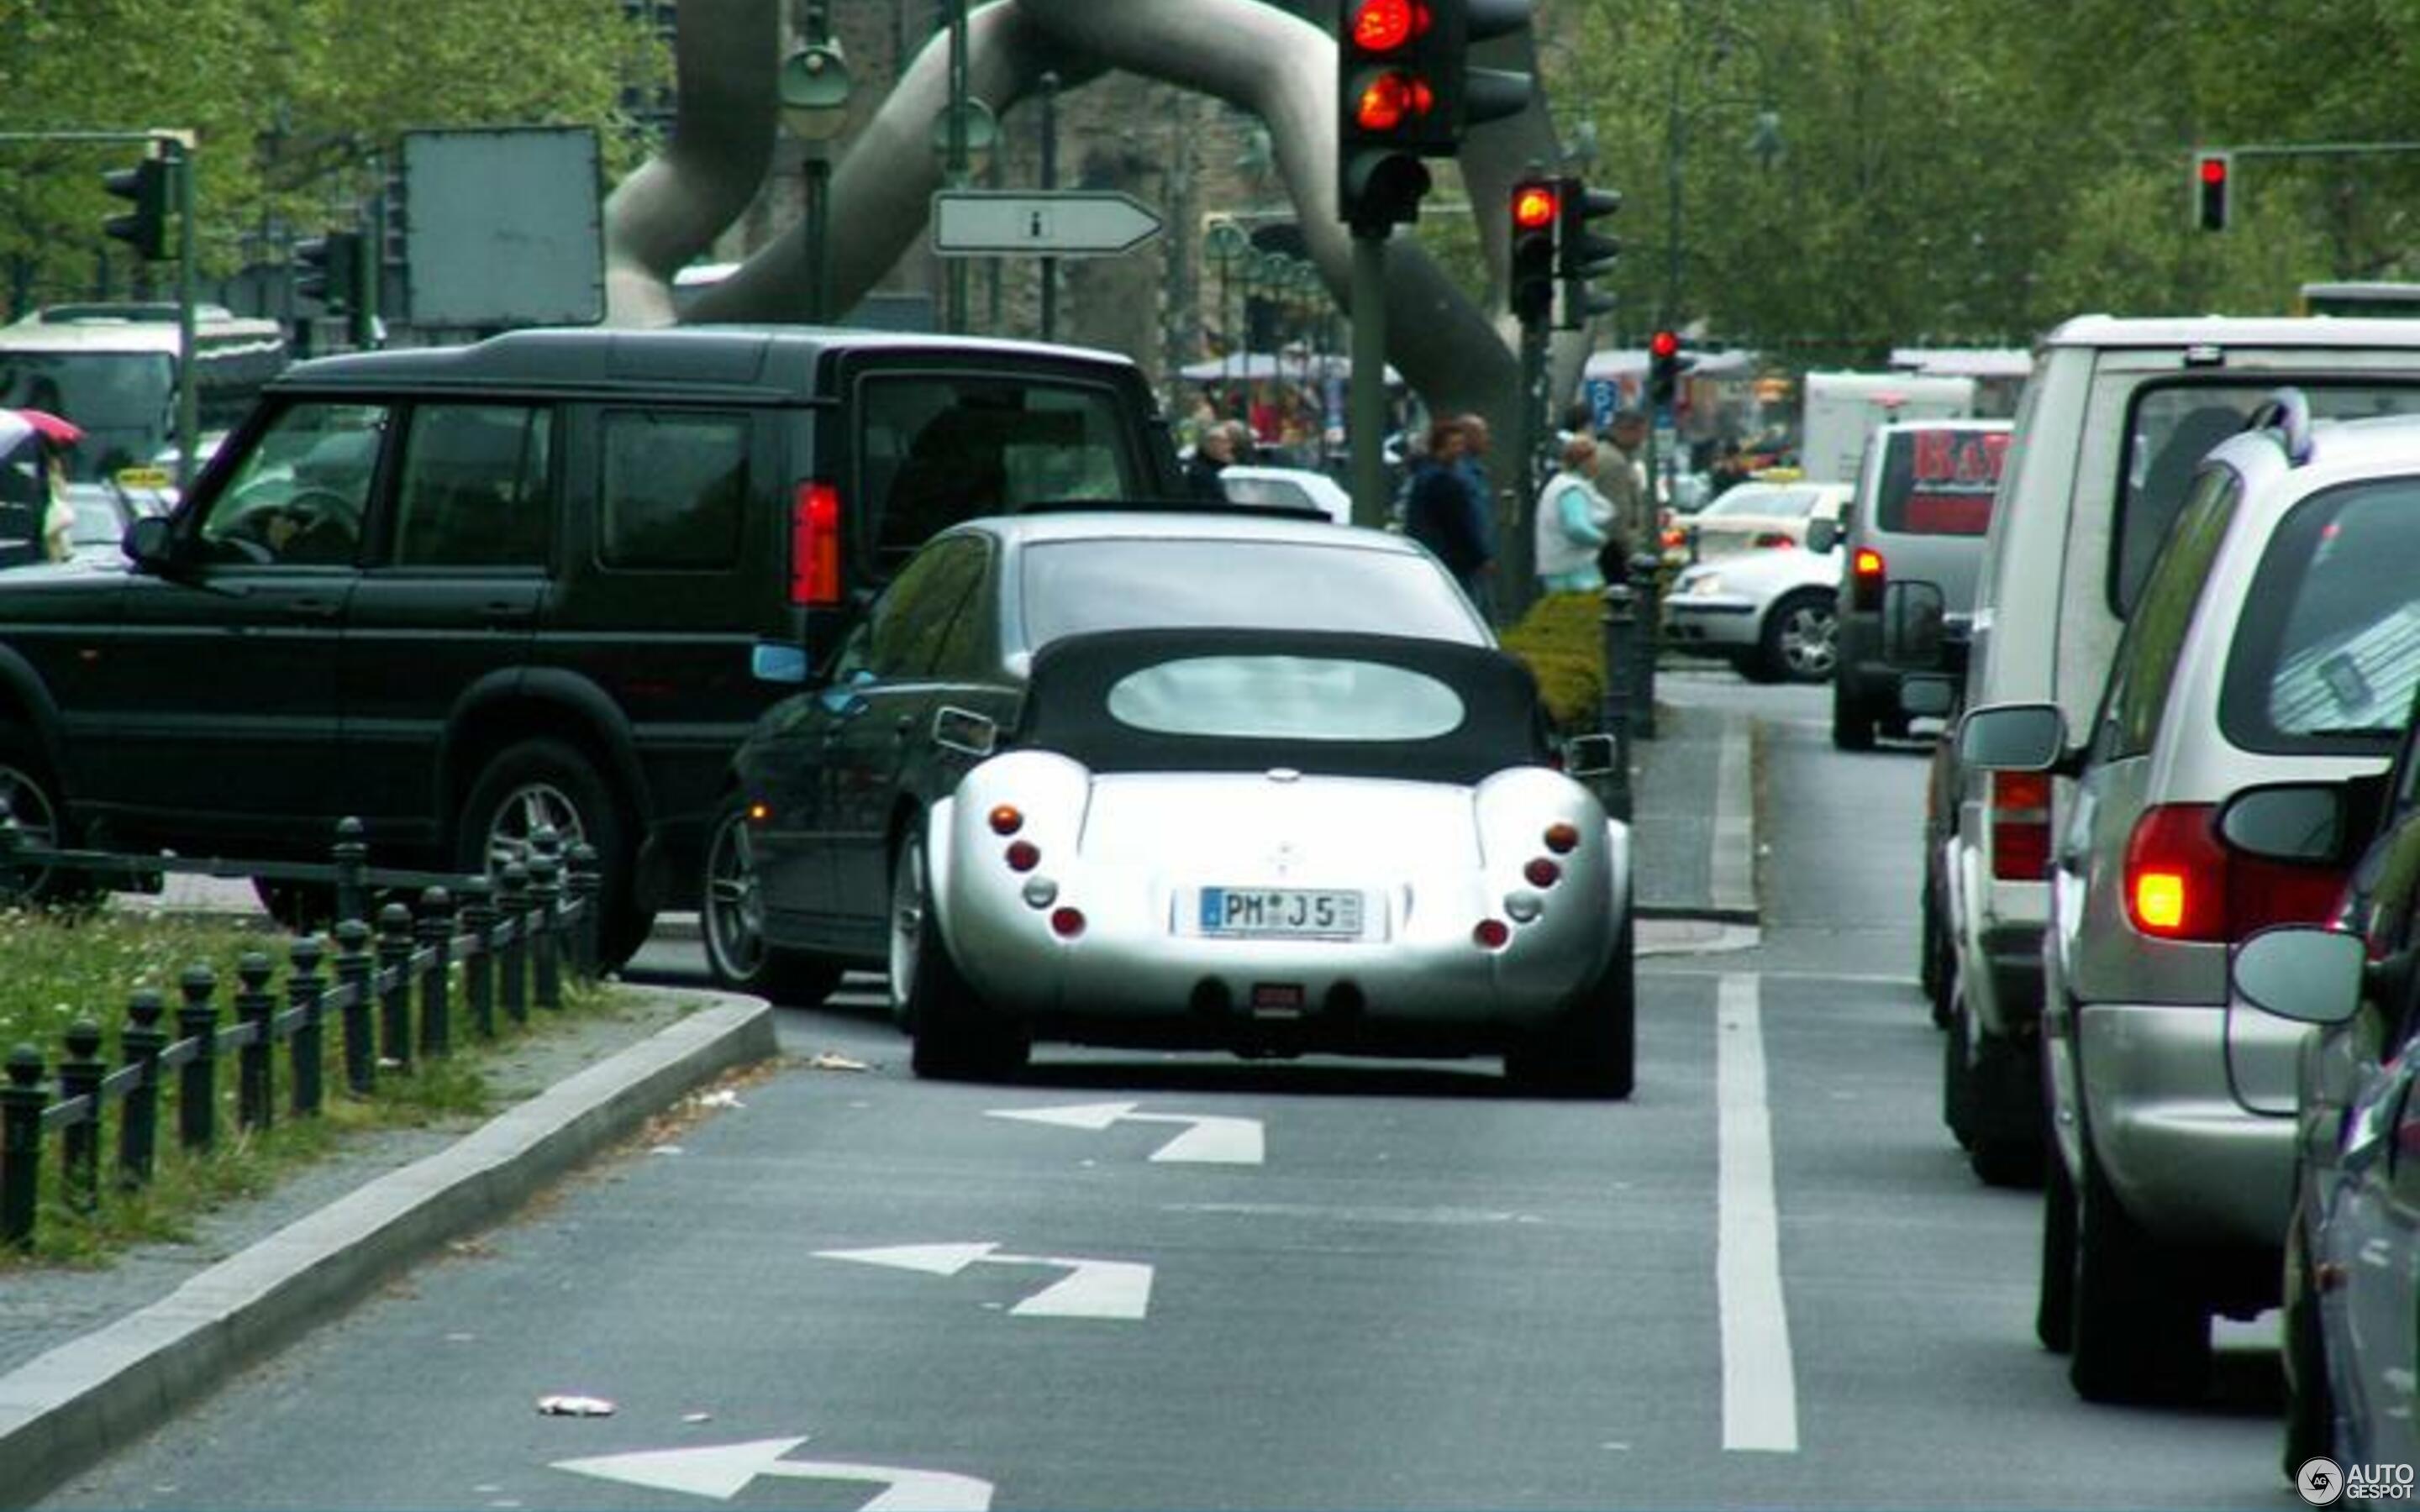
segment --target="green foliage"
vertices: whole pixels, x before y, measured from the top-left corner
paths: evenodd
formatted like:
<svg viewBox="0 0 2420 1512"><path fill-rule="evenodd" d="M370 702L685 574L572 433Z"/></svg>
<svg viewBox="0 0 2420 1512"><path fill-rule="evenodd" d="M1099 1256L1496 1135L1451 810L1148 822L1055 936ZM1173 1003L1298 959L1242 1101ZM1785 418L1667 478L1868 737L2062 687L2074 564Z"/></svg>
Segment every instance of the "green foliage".
<svg viewBox="0 0 2420 1512"><path fill-rule="evenodd" d="M276 1119L265 1133L240 1130L232 1060L219 1069L216 1149L200 1157L185 1153L177 1141L178 1088L173 1073L162 1085L156 1171L150 1187L135 1192L117 1191L114 1178L119 1115L114 1108L103 1122L101 1205L95 1213L73 1212L62 1197L55 1135L46 1142L35 1250L28 1259L0 1250L0 1277L14 1264L100 1264L129 1243L187 1237L193 1218L219 1204L266 1192L288 1172L326 1153L349 1134L368 1130L416 1127L489 1111L494 1099L483 1065L489 1050L471 1038L456 964L456 1052L444 1060L418 1060L408 1074L387 1069L367 1099L345 1093L341 1034L334 1018L324 1027L322 1062L323 1109L317 1119L296 1119L287 1110L291 1056L282 1045L276 1057ZM116 1067L128 998L139 987L159 991L168 1008L158 1027L176 1039L179 980L190 967L206 964L216 976L218 1024L230 1026L238 967L246 952L265 952L278 969L270 990L283 994L288 939L242 924L101 911L69 912L0 911L0 1056L23 1043L39 1050L54 1073L68 1028L88 1019L103 1030L101 1059ZM604 989L566 980L563 1016L610 1011L612 998ZM498 1046L547 1030L559 1016L535 1013L528 1027L500 1026Z"/></svg>
<svg viewBox="0 0 2420 1512"><path fill-rule="evenodd" d="M2237 159L2234 228L2207 234L2189 224L2189 165L2195 147L2408 140L2407 56L2420 41L2420 5L2408 0L2279 12L2248 0L2222 0L2182 10L2123 0L2069 0L2054 8L1955 0L1814 0L1776 7L1734 0L1541 0L1547 90L1567 125L1587 113L1603 147L1590 178L1624 190L1626 255L1614 279L1630 332L1670 316L1802 366L1876 363L1896 344L2022 344L2077 312L2287 314L2305 280L2413 277L2412 191L2420 188L2420 155ZM1777 111L1784 151L1764 165L1746 150L1758 109Z"/></svg>
<svg viewBox="0 0 2420 1512"><path fill-rule="evenodd" d="M197 133L199 247L206 274L225 274L262 252L260 231L305 235L353 217L355 204L377 188L376 154L396 154L404 130L426 127L590 123L601 129L610 176L635 162L642 148L619 115L624 88L652 88L670 76L665 50L614 0L333 0L318 5L267 7L241 0L15 0L0 8L0 89L11 131L190 129ZM104 243L99 223L120 206L101 193L100 174L140 154L135 144L0 143L0 255L27 271L38 301L85 293Z"/></svg>
<svg viewBox="0 0 2420 1512"><path fill-rule="evenodd" d="M1587 732L1597 725L1604 689L1602 600L1594 593L1561 593L1541 596L1518 623L1501 635L1502 645L1529 667L1550 716L1559 731Z"/></svg>

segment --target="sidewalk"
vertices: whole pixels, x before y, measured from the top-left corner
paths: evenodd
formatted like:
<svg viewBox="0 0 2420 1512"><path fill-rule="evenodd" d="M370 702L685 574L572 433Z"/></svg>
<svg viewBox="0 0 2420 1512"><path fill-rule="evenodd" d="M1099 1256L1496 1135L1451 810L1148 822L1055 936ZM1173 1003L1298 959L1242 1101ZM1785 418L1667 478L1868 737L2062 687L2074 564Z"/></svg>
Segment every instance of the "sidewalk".
<svg viewBox="0 0 2420 1512"><path fill-rule="evenodd" d="M775 1055L773 1011L764 1003L716 993L646 988L632 1013L524 1045L503 1072L518 1105L472 1131L406 1132L345 1151L269 1196L205 1221L197 1244L149 1246L105 1271L14 1274L0 1286L0 1507L21 1506L171 1414L179 1403L363 1298L388 1277L510 1211L722 1072ZM1743 714L1659 704L1657 738L1634 743L1634 868L1637 951L1647 958L1742 949L1757 941L1751 721ZM248 884L183 878L136 905L169 910L244 911L254 907ZM665 918L660 933L694 939L694 915Z"/></svg>

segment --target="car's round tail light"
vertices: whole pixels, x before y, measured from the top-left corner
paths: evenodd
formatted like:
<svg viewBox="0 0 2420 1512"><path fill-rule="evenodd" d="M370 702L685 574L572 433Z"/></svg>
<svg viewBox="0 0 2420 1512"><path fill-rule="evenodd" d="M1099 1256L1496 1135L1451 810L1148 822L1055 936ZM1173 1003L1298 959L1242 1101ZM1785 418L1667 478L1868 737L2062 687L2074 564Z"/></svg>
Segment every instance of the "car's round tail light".
<svg viewBox="0 0 2420 1512"><path fill-rule="evenodd" d="M1053 911L1049 919L1051 930L1062 938L1072 939L1081 934L1086 927L1086 918L1081 911L1072 906L1063 906Z"/></svg>
<svg viewBox="0 0 2420 1512"><path fill-rule="evenodd" d="M988 812L988 824L993 832L1003 837L1016 834L1022 826L1024 817L1019 810L1012 805L1003 803L993 807Z"/></svg>
<svg viewBox="0 0 2420 1512"><path fill-rule="evenodd" d="M1005 861L1010 869L1020 873L1031 872L1038 865L1041 856L1038 846L1027 840L1017 840L1010 843L1005 850Z"/></svg>
<svg viewBox="0 0 2420 1512"><path fill-rule="evenodd" d="M1566 855L1576 848L1580 840L1579 828L1567 822L1557 822L1546 827L1543 839L1545 848L1557 855Z"/></svg>
<svg viewBox="0 0 2420 1512"><path fill-rule="evenodd" d="M1550 887L1559 880L1561 873L1559 864L1546 857L1542 856L1531 859L1524 868L1524 877L1534 887L1542 888Z"/></svg>
<svg viewBox="0 0 2420 1512"><path fill-rule="evenodd" d="M1511 938L1511 929L1505 921L1491 918L1481 920L1472 931L1472 941L1481 948L1491 950L1501 949Z"/></svg>

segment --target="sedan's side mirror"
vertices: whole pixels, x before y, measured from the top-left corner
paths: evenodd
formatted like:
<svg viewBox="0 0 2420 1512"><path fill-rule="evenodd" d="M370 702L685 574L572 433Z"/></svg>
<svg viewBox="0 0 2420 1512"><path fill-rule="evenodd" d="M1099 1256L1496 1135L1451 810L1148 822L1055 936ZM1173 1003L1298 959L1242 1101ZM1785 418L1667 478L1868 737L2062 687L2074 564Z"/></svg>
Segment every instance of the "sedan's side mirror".
<svg viewBox="0 0 2420 1512"><path fill-rule="evenodd" d="M1612 735L1598 733L1576 736L1565 742L1562 748L1563 769L1566 775L1575 778L1596 777L1614 772L1620 756L1618 743Z"/></svg>
<svg viewBox="0 0 2420 1512"><path fill-rule="evenodd" d="M980 759L991 755L999 744L999 729L996 721L984 714L951 705L944 705L936 710L932 733L934 742L944 748Z"/></svg>
<svg viewBox="0 0 2420 1512"><path fill-rule="evenodd" d="M138 569L155 573L164 572L171 563L173 552L173 536L170 521L164 517L148 516L133 520L127 528L121 541L121 551Z"/></svg>
<svg viewBox="0 0 2420 1512"><path fill-rule="evenodd" d="M1817 517L1808 522L1805 536L1805 549L1820 554L1831 552L1838 544L1841 536L1841 528L1838 520L1830 517Z"/></svg>
<svg viewBox="0 0 2420 1512"><path fill-rule="evenodd" d="M1960 722L1958 753L1962 764L1983 770L2035 771L2071 775L2080 764L2080 755L2068 749L2063 714L2055 704L2044 702L1994 705L1970 710Z"/></svg>
<svg viewBox="0 0 2420 1512"><path fill-rule="evenodd" d="M2231 848L2268 860L2324 864L2339 861L2346 847L2347 792L2343 784L2324 782L2268 784L2240 792L2224 806L2217 819L2220 835Z"/></svg>
<svg viewBox="0 0 2420 1512"><path fill-rule="evenodd" d="M2363 986L2366 947L2361 936L2318 926L2277 926L2258 932L2234 951L2229 963L2230 986L2236 995L2273 1015L2297 1023L2329 1025L2348 1021L2358 1009Z"/></svg>

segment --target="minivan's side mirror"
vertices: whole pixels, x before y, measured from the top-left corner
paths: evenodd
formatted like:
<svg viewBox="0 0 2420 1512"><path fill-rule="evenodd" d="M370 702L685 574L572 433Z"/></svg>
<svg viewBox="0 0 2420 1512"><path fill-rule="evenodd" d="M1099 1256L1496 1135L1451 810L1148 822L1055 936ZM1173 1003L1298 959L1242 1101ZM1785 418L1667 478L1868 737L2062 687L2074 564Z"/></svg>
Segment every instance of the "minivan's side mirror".
<svg viewBox="0 0 2420 1512"><path fill-rule="evenodd" d="M139 569L156 573L165 571L172 559L173 535L169 518L158 516L146 516L131 522L122 537L121 551Z"/></svg>
<svg viewBox="0 0 2420 1512"><path fill-rule="evenodd" d="M2328 1025L2349 1021L2360 1005L2366 946L2361 936L2320 927L2292 924L2261 930L2235 950L2228 964L2231 991L2266 1012L2298 1023Z"/></svg>
<svg viewBox="0 0 2420 1512"><path fill-rule="evenodd" d="M1838 545L1841 535L1841 527L1838 521L1830 517L1816 517L1808 522L1805 536L1805 546L1807 550L1820 554L1830 552Z"/></svg>
<svg viewBox="0 0 2420 1512"><path fill-rule="evenodd" d="M1882 649L1885 661L1892 667L1906 670L1928 670L1940 666L1943 660L1945 599L1939 585L1919 579L1888 582L1885 590L1882 609Z"/></svg>
<svg viewBox="0 0 2420 1512"><path fill-rule="evenodd" d="M2001 704L1970 710L1960 723L1958 755L1964 764L1985 770L2071 772L2075 758L2067 750L2064 716L2055 702Z"/></svg>
<svg viewBox="0 0 2420 1512"><path fill-rule="evenodd" d="M2255 856L2280 861L2326 864L2340 859L2346 844L2347 791L2343 784L2328 782L2273 784L2244 790L2226 802L2217 818L2220 835L2231 848Z"/></svg>

